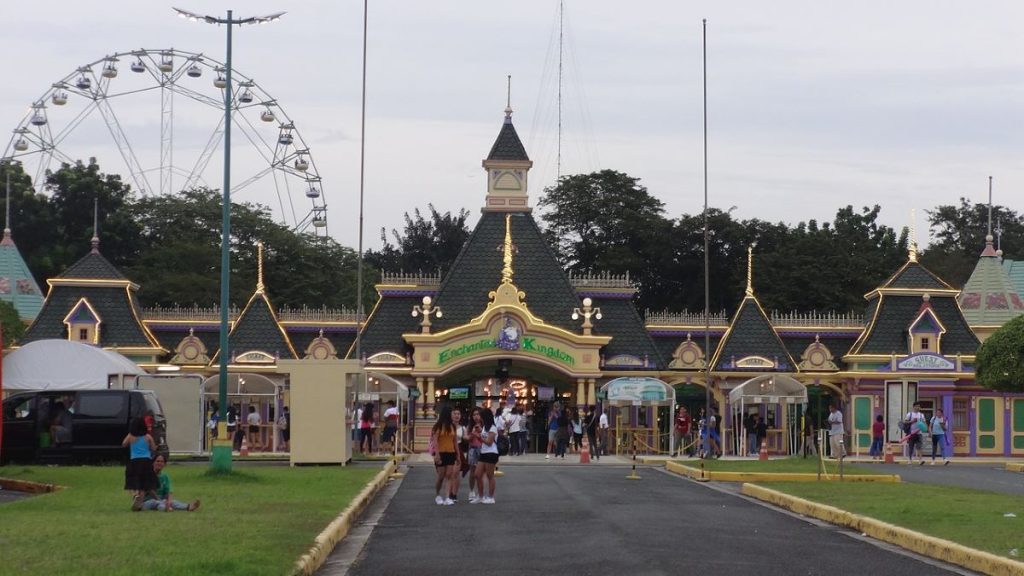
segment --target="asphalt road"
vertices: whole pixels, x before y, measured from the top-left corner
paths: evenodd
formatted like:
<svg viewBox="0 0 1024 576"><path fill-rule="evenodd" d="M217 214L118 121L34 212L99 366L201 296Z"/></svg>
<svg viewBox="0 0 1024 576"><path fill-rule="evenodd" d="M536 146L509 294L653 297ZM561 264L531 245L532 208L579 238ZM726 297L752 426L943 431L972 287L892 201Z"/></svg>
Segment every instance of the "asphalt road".
<svg viewBox="0 0 1024 576"><path fill-rule="evenodd" d="M952 464L948 466L932 466L927 463L922 466L916 464L910 465L892 464L894 465L878 464L878 468L888 474L899 474L904 482L910 482L964 487L1007 494L1024 496L1024 473L1007 471L1003 464Z"/></svg>
<svg viewBox="0 0 1024 576"><path fill-rule="evenodd" d="M636 575L701 574L755 575L925 575L965 573L911 556L842 529L803 519L653 468L640 469L641 480L627 480L628 467L501 466L506 475L499 479L495 505L470 505L463 500L454 506L436 506L433 501L433 471L430 464L413 466L399 484L385 490L346 543L335 551L319 575L433 575L477 571L492 576L509 574Z"/></svg>

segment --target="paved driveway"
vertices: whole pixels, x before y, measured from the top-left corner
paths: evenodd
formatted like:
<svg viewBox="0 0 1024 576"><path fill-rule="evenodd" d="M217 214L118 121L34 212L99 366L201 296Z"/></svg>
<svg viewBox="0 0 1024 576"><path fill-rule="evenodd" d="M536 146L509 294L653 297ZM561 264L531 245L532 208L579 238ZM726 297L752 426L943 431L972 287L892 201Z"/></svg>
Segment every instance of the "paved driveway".
<svg viewBox="0 0 1024 576"><path fill-rule="evenodd" d="M628 468L605 466L518 466L514 464L502 465L505 476L499 479L495 505L472 505L438 506L434 504L432 466L414 465L396 487L388 488L377 505L378 511L368 513L361 530L370 534L363 544L357 536L338 548L320 575L458 574L473 570L490 576L510 574L581 575L615 574L644 575L691 574L746 575L925 575L960 573L865 540L850 532L789 515L653 468L640 468L641 480L626 480Z"/></svg>

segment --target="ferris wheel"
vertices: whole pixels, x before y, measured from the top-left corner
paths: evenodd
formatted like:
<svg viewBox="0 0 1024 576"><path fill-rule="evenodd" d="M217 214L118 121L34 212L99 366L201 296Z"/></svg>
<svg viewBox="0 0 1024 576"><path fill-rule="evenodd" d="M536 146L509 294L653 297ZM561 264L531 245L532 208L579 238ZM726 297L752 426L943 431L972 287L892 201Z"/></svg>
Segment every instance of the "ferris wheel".
<svg viewBox="0 0 1024 576"><path fill-rule="evenodd" d="M56 82L35 101L15 129L2 157L21 161L38 192L45 187L46 171L95 156L103 167L118 165L135 189L143 194L167 194L200 186L219 188L223 169L221 148L224 132L224 91L227 85L224 64L205 55L174 49L142 49L113 54L77 68ZM235 137L232 149L232 198L267 205L275 212L275 218L298 232L327 233L326 206L322 183L308 145L280 104L251 78L232 69L232 133L242 132L243 138ZM129 74L122 73L122 63L128 63Z"/></svg>

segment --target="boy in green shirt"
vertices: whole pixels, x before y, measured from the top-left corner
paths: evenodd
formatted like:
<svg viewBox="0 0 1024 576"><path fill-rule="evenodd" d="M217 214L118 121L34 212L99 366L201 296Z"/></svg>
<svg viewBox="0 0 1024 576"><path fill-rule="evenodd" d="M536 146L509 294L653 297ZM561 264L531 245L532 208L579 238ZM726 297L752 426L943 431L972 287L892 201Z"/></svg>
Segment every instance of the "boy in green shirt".
<svg viewBox="0 0 1024 576"><path fill-rule="evenodd" d="M163 472L166 463L165 456L158 454L154 459L153 467L158 479L159 485L157 491L147 493L142 509L147 510L167 511L176 510L195 511L199 506L201 502L197 499L190 503L186 503L175 500L172 497L171 479L167 473Z"/></svg>

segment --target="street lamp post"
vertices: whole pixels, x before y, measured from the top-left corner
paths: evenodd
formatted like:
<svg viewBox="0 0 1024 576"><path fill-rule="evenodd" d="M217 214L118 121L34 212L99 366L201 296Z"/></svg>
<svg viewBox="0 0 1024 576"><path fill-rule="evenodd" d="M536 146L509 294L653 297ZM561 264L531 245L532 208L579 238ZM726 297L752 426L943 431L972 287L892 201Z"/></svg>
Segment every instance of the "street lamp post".
<svg viewBox="0 0 1024 576"><path fill-rule="evenodd" d="M233 12L228 9L226 18L198 14L180 9L174 8L179 16L194 22L201 21L211 24L226 25L227 29L226 46L226 82L224 90L224 157L222 199L221 285L220 312L219 375L218 406L219 410L217 438L212 447L211 468L217 471L227 472L231 470L231 439L227 438L226 415L228 363L229 359L228 340L229 288L230 264L230 165L232 109L232 27L248 24L263 24L278 20L285 12L274 13L270 15L240 18L233 18Z"/></svg>

